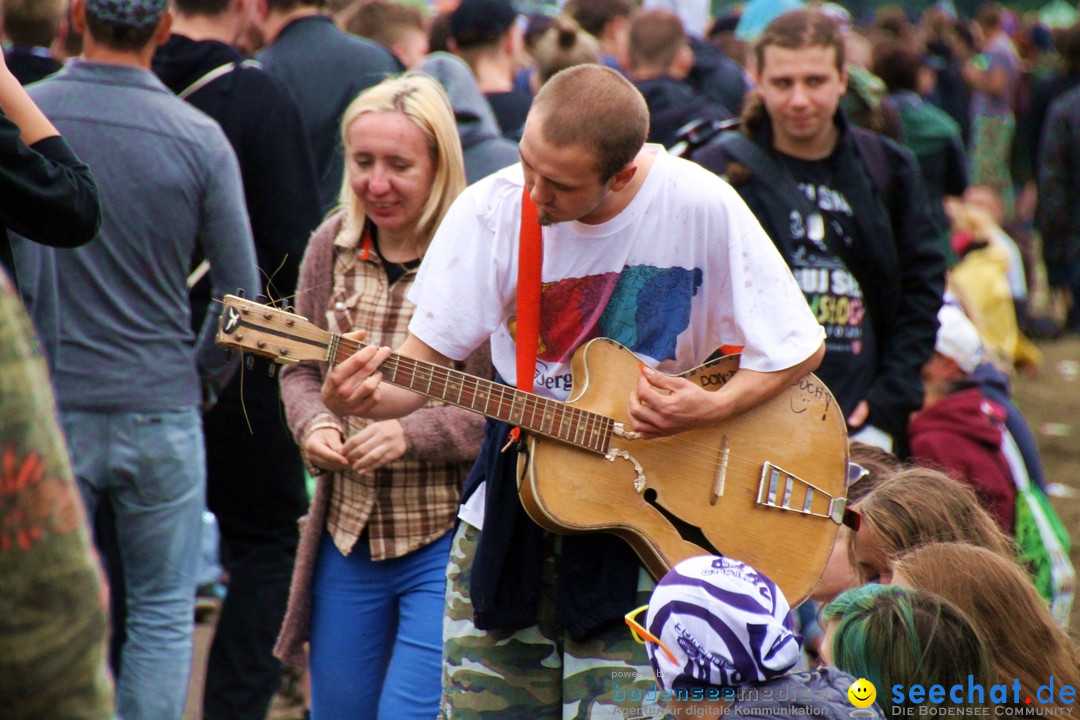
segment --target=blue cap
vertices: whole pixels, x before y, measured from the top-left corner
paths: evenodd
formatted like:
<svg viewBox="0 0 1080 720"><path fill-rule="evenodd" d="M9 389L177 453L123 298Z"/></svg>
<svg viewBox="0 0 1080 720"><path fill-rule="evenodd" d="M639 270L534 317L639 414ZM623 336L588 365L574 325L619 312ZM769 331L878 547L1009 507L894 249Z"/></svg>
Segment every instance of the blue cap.
<svg viewBox="0 0 1080 720"><path fill-rule="evenodd" d="M86 11L101 21L113 25L137 28L144 28L156 25L161 18L167 8L168 0L85 0Z"/></svg>

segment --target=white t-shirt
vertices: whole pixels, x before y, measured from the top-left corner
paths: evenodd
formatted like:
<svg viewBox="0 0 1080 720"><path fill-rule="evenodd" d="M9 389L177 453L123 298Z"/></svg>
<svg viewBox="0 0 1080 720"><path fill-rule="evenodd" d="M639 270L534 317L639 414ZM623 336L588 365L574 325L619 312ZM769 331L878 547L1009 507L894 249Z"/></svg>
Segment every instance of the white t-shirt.
<svg viewBox="0 0 1080 720"><path fill-rule="evenodd" d="M801 362L819 348L824 335L786 264L747 206L724 180L695 164L669 155L658 147L656 159L633 200L617 217L596 226L571 221L543 228L542 306L534 393L564 401L570 392L570 360L576 348L596 337L612 338L634 352L647 364L671 374L692 370L722 345L744 345L741 367L764 372L781 370ZM469 187L453 204L431 243L408 298L417 306L408 330L439 353L461 360L490 336L493 365L505 381L516 386L515 310L523 177L520 165L511 166ZM482 518L463 509L463 518L476 525Z"/></svg>

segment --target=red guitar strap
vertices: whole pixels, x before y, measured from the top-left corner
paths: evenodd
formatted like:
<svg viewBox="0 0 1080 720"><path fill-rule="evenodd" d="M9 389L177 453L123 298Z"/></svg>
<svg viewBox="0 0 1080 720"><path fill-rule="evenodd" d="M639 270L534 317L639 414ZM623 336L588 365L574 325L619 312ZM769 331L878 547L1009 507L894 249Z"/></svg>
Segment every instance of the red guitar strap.
<svg viewBox="0 0 1080 720"><path fill-rule="evenodd" d="M525 186L522 195L516 316L516 362L517 388L525 392L532 392L534 385L535 364L539 345L539 330L541 287L541 272L543 255L542 230L537 217L537 208L531 199L529 191ZM518 441L520 433L518 428L513 428L511 441Z"/></svg>

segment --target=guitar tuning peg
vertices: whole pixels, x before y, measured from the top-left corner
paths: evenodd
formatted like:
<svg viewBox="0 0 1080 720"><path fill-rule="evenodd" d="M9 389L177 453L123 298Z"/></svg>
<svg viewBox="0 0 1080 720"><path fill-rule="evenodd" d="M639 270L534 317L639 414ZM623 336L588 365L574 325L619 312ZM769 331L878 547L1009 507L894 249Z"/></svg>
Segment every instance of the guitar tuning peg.
<svg viewBox="0 0 1080 720"><path fill-rule="evenodd" d="M244 298L245 296L245 292L243 288L238 288L235 293L234 293L236 297L240 298Z"/></svg>
<svg viewBox="0 0 1080 720"><path fill-rule="evenodd" d="M256 296L256 302L264 305L269 303L269 297L261 293Z"/></svg>
<svg viewBox="0 0 1080 720"><path fill-rule="evenodd" d="M274 378L276 374L277 370L277 365L274 363L270 363L268 369L267 373L269 378Z"/></svg>
<svg viewBox="0 0 1080 720"><path fill-rule="evenodd" d="M244 362L246 369L251 370L254 364L254 356L249 354L245 356Z"/></svg>

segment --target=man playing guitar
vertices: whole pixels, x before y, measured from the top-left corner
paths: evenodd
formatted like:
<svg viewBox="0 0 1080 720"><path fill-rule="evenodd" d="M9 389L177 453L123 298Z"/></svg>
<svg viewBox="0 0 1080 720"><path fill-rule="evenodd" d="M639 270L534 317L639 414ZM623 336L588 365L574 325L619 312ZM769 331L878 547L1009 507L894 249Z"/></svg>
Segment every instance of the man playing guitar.
<svg viewBox="0 0 1080 720"><path fill-rule="evenodd" d="M445 366L490 339L494 365L505 383L520 386L517 370L518 292L519 233L523 223L540 223L543 238L542 285L533 385L537 394L561 401L569 395L570 358L578 347L595 337L611 337L641 358L640 376L627 397L630 431L648 439L719 424L776 396L816 368L824 355L823 335L785 264L744 203L726 183L705 170L645 144L649 115L639 92L616 72L599 66L579 66L555 75L535 98L520 145L521 162L472 186L455 202L431 244L410 297L417 307L399 354ZM621 621L626 611L645 602L651 582L627 543L603 533L553 537L526 517L517 496L516 454L506 423L490 421L481 455L467 483L448 571L443 713L446 718L558 718L566 707L586 717L606 706L639 713L656 698L645 650L630 640ZM336 413L384 419L407 414L423 405L424 397L384 382L379 367L390 355L390 349L367 346L334 367L323 386L323 402ZM669 373L687 372L723 345L743 346L740 368L716 391Z"/></svg>

